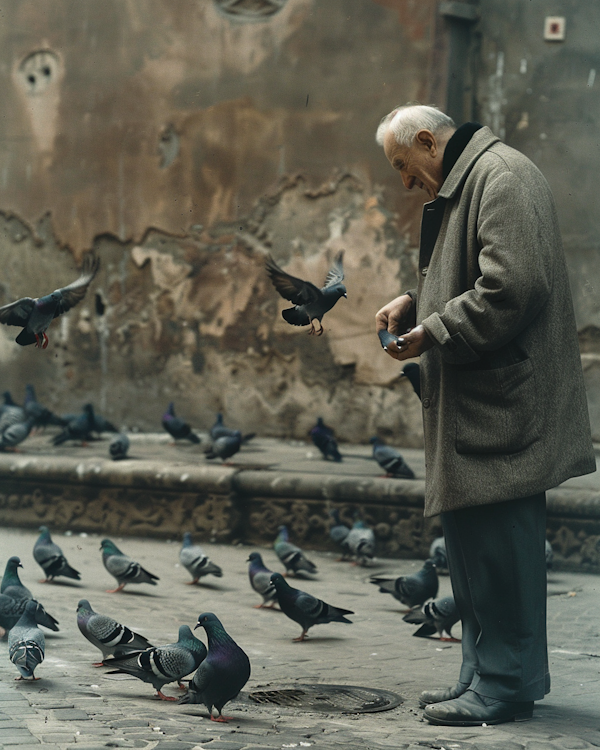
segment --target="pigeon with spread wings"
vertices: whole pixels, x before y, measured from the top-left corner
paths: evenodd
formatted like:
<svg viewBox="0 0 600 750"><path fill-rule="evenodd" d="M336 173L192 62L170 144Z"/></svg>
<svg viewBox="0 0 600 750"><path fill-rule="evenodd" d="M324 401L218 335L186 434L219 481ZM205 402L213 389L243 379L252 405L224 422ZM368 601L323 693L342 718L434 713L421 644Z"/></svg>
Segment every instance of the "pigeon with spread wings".
<svg viewBox="0 0 600 750"><path fill-rule="evenodd" d="M336 256L322 288L320 289L310 282L302 280L283 271L275 262L270 255L265 266L275 288L283 298L293 303L295 307L282 310L282 316L288 323L298 326L310 325L309 334L321 335L324 330L321 322L324 314L330 310L342 296L347 297L346 288L342 282L344 278L343 263L343 251L340 251ZM319 322L320 328L316 329L314 324L315 320Z"/></svg>
<svg viewBox="0 0 600 750"><path fill-rule="evenodd" d="M99 258L89 253L84 259L82 270L80 277L69 285L39 298L25 297L0 307L0 323L7 325L19 326L23 329L16 338L16 342L22 346L35 343L37 347L46 348L48 344L48 338L46 331L53 319L65 313L80 302L84 297L90 284L99 269Z"/></svg>

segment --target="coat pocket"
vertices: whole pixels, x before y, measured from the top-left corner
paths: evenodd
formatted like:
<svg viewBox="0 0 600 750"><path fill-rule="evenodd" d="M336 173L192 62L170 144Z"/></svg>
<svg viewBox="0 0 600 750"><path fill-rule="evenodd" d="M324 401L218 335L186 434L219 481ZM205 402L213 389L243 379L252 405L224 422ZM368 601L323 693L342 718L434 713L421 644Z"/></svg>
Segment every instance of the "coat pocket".
<svg viewBox="0 0 600 750"><path fill-rule="evenodd" d="M541 421L537 404L534 372L532 362L528 359L506 367L482 370L461 371L456 373L456 451L460 454L510 454L520 452L539 439L541 432Z"/></svg>

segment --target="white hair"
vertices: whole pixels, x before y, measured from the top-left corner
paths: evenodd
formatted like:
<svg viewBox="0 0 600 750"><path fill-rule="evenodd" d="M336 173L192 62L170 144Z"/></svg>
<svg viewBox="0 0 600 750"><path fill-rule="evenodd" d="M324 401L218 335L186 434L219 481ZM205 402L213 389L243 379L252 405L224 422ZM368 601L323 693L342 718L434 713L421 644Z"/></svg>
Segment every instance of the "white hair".
<svg viewBox="0 0 600 750"><path fill-rule="evenodd" d="M376 138L377 143L382 147L388 128L394 134L396 142L400 145L410 147L417 132L422 129L430 130L433 134L450 129L456 129L456 125L452 119L436 107L432 106L411 103L397 107L382 119L377 129Z"/></svg>

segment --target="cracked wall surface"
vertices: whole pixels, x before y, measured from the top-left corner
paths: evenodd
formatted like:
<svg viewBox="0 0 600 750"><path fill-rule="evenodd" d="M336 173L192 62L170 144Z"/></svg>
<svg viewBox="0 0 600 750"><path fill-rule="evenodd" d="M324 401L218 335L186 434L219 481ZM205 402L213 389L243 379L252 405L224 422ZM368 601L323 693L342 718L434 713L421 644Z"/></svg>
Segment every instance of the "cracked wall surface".
<svg viewBox="0 0 600 750"><path fill-rule="evenodd" d="M74 279L83 254L93 248L103 265L84 302L49 328L50 346L45 353L13 344L17 329L0 329L1 382L20 400L24 382L34 383L40 399L57 411L72 411L89 399L118 425L156 430L169 399L198 429L211 426L216 410L245 431L303 439L318 414L335 427L341 440L363 441L376 431L391 441L416 446L422 441L420 406L408 383L398 379L400 366L383 353L373 332L373 315L380 306L414 284L422 196L406 192L373 139L377 123L394 105L410 100L429 101L435 59L436 0L271 0L229 3L218 0L79 0L6 0L0 25L0 94L3 105L0 132L0 305L23 295L37 296ZM263 271L268 252L289 272L321 283L336 252L344 248L348 293L324 319L326 334L318 339L286 324L279 315L285 305ZM597 262L590 212L561 211L581 330L600 330L594 278ZM519 106L513 94L506 104L495 79L496 103L481 96L480 119L504 127ZM595 389L600 351L592 334L584 363L598 440L600 436L600 387ZM518 54L509 26L499 35L492 15L502 3L486 0L481 28L495 46ZM560 200L568 186L549 165L561 146L547 144L543 165ZM507 131L507 139L537 160L538 153L519 129ZM535 50L540 60L534 87L543 87L543 51ZM490 73L497 70L489 48L483 47ZM573 215L583 218L572 239Z"/></svg>

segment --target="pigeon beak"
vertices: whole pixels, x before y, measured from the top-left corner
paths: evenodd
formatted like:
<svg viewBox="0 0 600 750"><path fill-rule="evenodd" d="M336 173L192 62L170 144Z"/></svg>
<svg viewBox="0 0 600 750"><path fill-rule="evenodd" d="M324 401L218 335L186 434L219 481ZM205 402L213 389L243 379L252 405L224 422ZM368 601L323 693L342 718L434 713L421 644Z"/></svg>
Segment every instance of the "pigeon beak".
<svg viewBox="0 0 600 750"><path fill-rule="evenodd" d="M199 627L201 627L201 623L199 622L195 625L194 630L195 630Z"/></svg>
<svg viewBox="0 0 600 750"><path fill-rule="evenodd" d="M17 566L18 567L24 568L23 567L22 563L19 562Z"/></svg>
<svg viewBox="0 0 600 750"><path fill-rule="evenodd" d="M345 298L347 298L347 293L344 293L343 296Z"/></svg>
<svg viewBox="0 0 600 750"><path fill-rule="evenodd" d="M401 372L399 376L400 378L402 377L406 377L406 374L403 372Z"/></svg>

